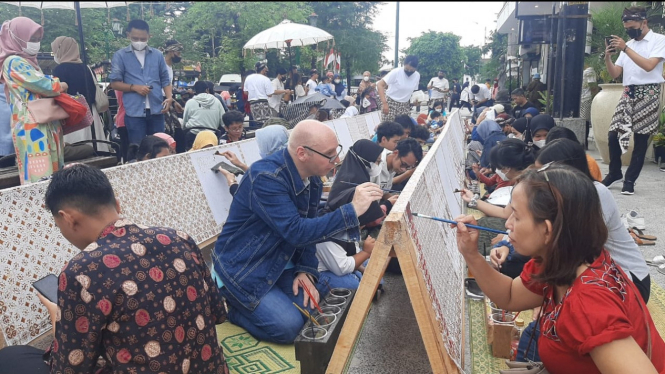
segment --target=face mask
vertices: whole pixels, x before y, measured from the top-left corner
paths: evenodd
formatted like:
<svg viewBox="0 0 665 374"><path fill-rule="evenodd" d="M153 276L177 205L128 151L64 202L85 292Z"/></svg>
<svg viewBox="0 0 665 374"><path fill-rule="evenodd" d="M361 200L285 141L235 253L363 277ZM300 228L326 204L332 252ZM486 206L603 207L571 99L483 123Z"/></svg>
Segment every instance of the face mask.
<svg viewBox="0 0 665 374"><path fill-rule="evenodd" d="M285 82L287 78L286 76L283 76L281 79L282 82Z"/></svg>
<svg viewBox="0 0 665 374"><path fill-rule="evenodd" d="M171 60L173 63L177 63L181 62L182 58L183 57L177 56L173 56Z"/></svg>
<svg viewBox="0 0 665 374"><path fill-rule="evenodd" d="M628 36L632 39L637 39L642 33L642 28L636 29L632 29L626 29L626 32Z"/></svg>
<svg viewBox="0 0 665 374"><path fill-rule="evenodd" d="M369 170L368 170L370 178L373 178L379 176L381 172L381 167L375 163L371 163L371 166Z"/></svg>
<svg viewBox="0 0 665 374"><path fill-rule="evenodd" d="M147 42L140 42L142 41L136 42L132 41L131 44L134 50L140 51L145 50L145 49L147 46Z"/></svg>
<svg viewBox="0 0 665 374"><path fill-rule="evenodd" d="M509 180L507 176L499 169L496 169L495 172L503 181L505 181Z"/></svg>
<svg viewBox="0 0 665 374"><path fill-rule="evenodd" d="M407 76L411 76L415 71L408 71L404 70L404 71Z"/></svg>
<svg viewBox="0 0 665 374"><path fill-rule="evenodd" d="M540 140L538 141L534 141L533 144L539 148L543 148L546 144L546 140Z"/></svg>
<svg viewBox="0 0 665 374"><path fill-rule="evenodd" d="M441 75L438 76L439 79L443 79L445 77Z"/></svg>
<svg viewBox="0 0 665 374"><path fill-rule="evenodd" d="M511 133L507 135L507 137L513 139L511 138L515 138L517 137L513 134Z"/></svg>
<svg viewBox="0 0 665 374"><path fill-rule="evenodd" d="M370 101L366 98L364 98L363 101L363 108L366 108L370 106L371 105Z"/></svg>
<svg viewBox="0 0 665 374"><path fill-rule="evenodd" d="M21 49L26 53L32 55L37 55L40 49L40 42L27 42L27 47Z"/></svg>
<svg viewBox="0 0 665 374"><path fill-rule="evenodd" d="M364 76L366 77L363 77L363 79L365 82L369 81L369 77L368 76Z"/></svg>
<svg viewBox="0 0 665 374"><path fill-rule="evenodd" d="M333 81L335 82L333 83L339 84L341 81L339 79L337 79Z"/></svg>
<svg viewBox="0 0 665 374"><path fill-rule="evenodd" d="M435 108L435 111L439 111L437 112L442 113L442 108Z"/></svg>
<svg viewBox="0 0 665 374"><path fill-rule="evenodd" d="M60 64L60 60L58 58L54 56L54 61L56 64Z"/></svg>

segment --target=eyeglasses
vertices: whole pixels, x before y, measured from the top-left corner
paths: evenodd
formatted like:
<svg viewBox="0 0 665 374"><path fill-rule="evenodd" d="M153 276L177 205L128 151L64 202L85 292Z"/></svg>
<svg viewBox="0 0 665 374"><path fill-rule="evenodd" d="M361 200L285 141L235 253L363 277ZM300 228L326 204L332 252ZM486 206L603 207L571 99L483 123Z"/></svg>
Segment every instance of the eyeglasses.
<svg viewBox="0 0 665 374"><path fill-rule="evenodd" d="M414 169L418 166L417 165L413 165L413 166L408 164L404 162L402 158L401 157L399 158L401 165L400 163L400 167L401 169L406 171Z"/></svg>
<svg viewBox="0 0 665 374"><path fill-rule="evenodd" d="M239 133L243 131L243 130L242 126L241 128L230 128L229 127L228 132L236 133Z"/></svg>
<svg viewBox="0 0 665 374"><path fill-rule="evenodd" d="M329 163L335 163L335 162L340 155L343 149L343 145L338 145L337 149L336 147L336 152L334 156L327 155L323 153L317 151L308 146L302 146L302 147L319 155L327 159L328 159Z"/></svg>

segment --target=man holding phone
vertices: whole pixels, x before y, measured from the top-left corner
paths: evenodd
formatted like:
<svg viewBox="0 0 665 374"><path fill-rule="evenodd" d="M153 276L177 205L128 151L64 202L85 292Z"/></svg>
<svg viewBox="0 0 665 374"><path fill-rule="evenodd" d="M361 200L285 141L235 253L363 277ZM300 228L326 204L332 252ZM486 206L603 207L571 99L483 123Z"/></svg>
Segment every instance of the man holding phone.
<svg viewBox="0 0 665 374"><path fill-rule="evenodd" d="M632 40L626 42L618 36L612 34L611 39L606 39L605 64L610 75L615 79L623 73L624 92L617 106L611 122L608 135L610 159L609 172L602 182L608 187L624 178L621 168L621 155L626 152L630 143L630 138L634 137L634 148L629 166L626 172L621 193L625 195L633 195L635 183L643 166L649 138L658 128L659 124L661 84L665 81L662 75L665 52L665 36L651 31L648 26L646 8L642 7L625 8L622 17L623 25L628 35ZM617 50L621 53L614 64L611 57Z"/></svg>
<svg viewBox="0 0 665 374"><path fill-rule="evenodd" d="M144 137L155 133L164 132L165 128L164 114L168 111L173 101L171 81L167 64L162 53L157 49L148 46L148 41L150 37L148 24L142 20L131 20L127 27L127 35L131 42L131 45L117 51L113 56L111 73L109 76L112 88L123 92L122 102L125 108L125 123L128 133L130 144L139 144Z"/></svg>
<svg viewBox="0 0 665 374"><path fill-rule="evenodd" d="M226 311L221 297L195 241L186 233L169 228L144 226L120 217L120 208L109 180L100 169L83 164L76 164L54 173L43 200L61 234L80 251L66 264L55 282L52 276L33 285L48 297L38 294L52 320L54 340L48 353L30 346L11 346L0 350L0 373L93 373L184 372L216 374L229 373L214 325L226 321ZM104 367L100 369L97 361L101 355L105 360Z"/></svg>

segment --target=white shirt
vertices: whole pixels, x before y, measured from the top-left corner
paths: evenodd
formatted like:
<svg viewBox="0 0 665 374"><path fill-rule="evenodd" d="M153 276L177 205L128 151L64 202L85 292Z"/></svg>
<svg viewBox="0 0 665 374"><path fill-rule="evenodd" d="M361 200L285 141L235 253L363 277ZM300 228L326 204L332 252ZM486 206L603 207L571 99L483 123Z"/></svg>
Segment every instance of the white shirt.
<svg viewBox="0 0 665 374"><path fill-rule="evenodd" d="M319 261L317 270L320 272L329 271L338 276L341 276L352 273L355 269L355 260L353 256L348 256L344 248L333 242L325 242L316 244L316 256ZM358 247L356 242L356 251L359 252Z"/></svg>
<svg viewBox="0 0 665 374"><path fill-rule="evenodd" d="M407 76L402 67L391 70L382 80L388 85L388 89L386 95L396 102L405 103L409 101L414 91L418 90L418 84L420 79L420 75L418 72L414 72L411 76Z"/></svg>
<svg viewBox="0 0 665 374"><path fill-rule="evenodd" d="M285 94L273 94L268 100L269 106L275 110L279 112L280 103L284 95ZM274 78L272 82L273 93L274 92L278 90L284 90L284 84L278 78Z"/></svg>
<svg viewBox="0 0 665 374"><path fill-rule="evenodd" d="M310 79L306 82L306 85L309 89L307 93L307 96L310 96L315 94L316 92L315 90L317 86L317 84L314 80Z"/></svg>
<svg viewBox="0 0 665 374"><path fill-rule="evenodd" d="M267 100L272 93L273 95L274 89L270 80L270 79L262 74L255 73L248 76L245 81L244 87L244 91L248 91L248 101L263 100Z"/></svg>
<svg viewBox="0 0 665 374"><path fill-rule="evenodd" d="M623 67L623 86L634 85L639 85L661 83L665 81L662 76L663 70L663 60L665 57L665 35L655 33L650 30L641 41L637 41L633 39L626 43L627 47L634 50L639 55L646 58L651 58L655 57L660 58L660 61L653 70L647 72L641 68L628 56L622 51L619 56L614 65Z"/></svg>
<svg viewBox="0 0 665 374"><path fill-rule="evenodd" d="M450 89L449 88L449 83L447 79L445 78L439 79L438 76L433 78L432 78L428 84L428 86L432 86L440 89L445 91ZM433 99L444 98L445 94L436 90L432 89L431 99Z"/></svg>
<svg viewBox="0 0 665 374"><path fill-rule="evenodd" d="M468 102L469 103L471 102L471 98L473 94L471 93L469 85L462 90L460 97L460 101Z"/></svg>
<svg viewBox="0 0 665 374"><path fill-rule="evenodd" d="M477 85L480 89L478 93L474 95L474 99L479 102L485 99L491 99L491 92L484 83L482 83Z"/></svg>
<svg viewBox="0 0 665 374"><path fill-rule="evenodd" d="M143 68L144 66L146 53L146 49L144 49L140 51L136 50L133 50L134 53ZM145 107L146 109L150 109L150 103L148 99L146 97L145 103Z"/></svg>
<svg viewBox="0 0 665 374"><path fill-rule="evenodd" d="M388 171L387 156L393 153L385 148L381 155L381 171L378 182L375 182L383 189L391 189L393 184L393 179L396 174L397 173L394 171Z"/></svg>
<svg viewBox="0 0 665 374"><path fill-rule="evenodd" d="M166 63L166 67L168 71L169 75L169 78L172 85L173 82L174 75L173 72L173 68L167 64ZM165 92L163 88L162 89L162 95L165 96Z"/></svg>
<svg viewBox="0 0 665 374"><path fill-rule="evenodd" d="M589 67L589 68L585 69L583 73L583 81L581 95L581 101L589 101L592 99L592 95L591 90L589 84L592 83L596 83L596 74L593 68Z"/></svg>

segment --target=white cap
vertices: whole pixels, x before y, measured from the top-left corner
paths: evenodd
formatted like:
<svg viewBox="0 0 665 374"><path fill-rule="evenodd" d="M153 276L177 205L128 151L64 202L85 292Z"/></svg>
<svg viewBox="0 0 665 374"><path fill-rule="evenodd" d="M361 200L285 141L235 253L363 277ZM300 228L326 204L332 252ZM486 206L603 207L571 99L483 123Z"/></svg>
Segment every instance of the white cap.
<svg viewBox="0 0 665 374"><path fill-rule="evenodd" d="M492 109L498 114L500 114L505 112L505 110L504 106L500 104L497 104L492 107Z"/></svg>

